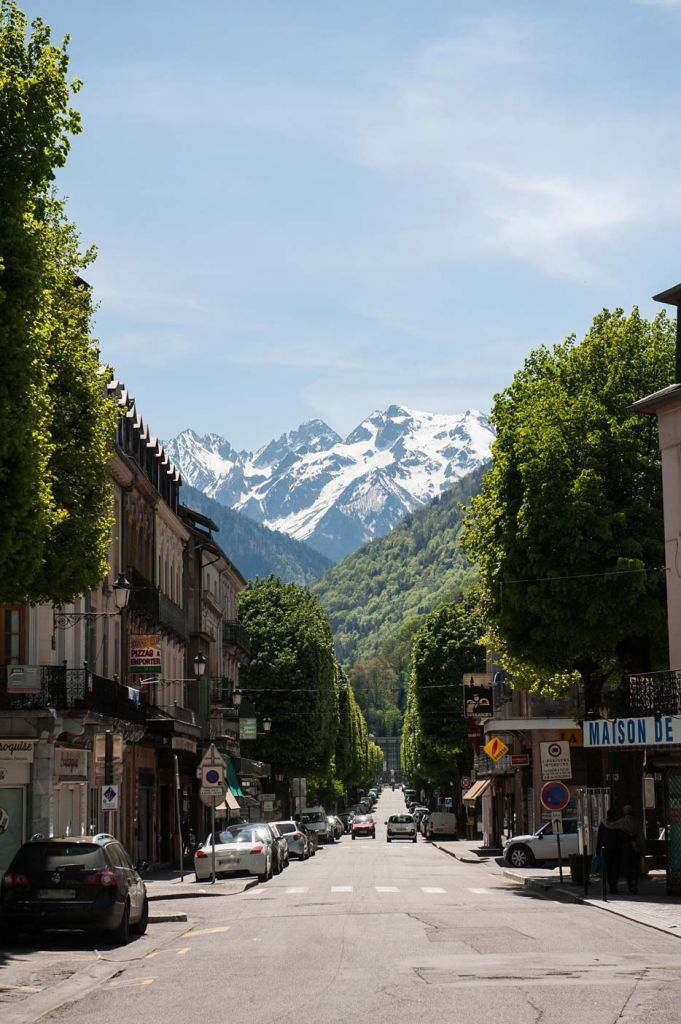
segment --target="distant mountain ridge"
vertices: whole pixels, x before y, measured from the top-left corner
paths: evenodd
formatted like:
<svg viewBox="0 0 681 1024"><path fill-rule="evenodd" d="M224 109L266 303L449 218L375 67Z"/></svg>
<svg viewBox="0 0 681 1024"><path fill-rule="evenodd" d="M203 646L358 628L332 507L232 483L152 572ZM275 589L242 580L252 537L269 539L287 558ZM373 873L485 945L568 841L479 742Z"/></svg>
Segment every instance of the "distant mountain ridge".
<svg viewBox="0 0 681 1024"><path fill-rule="evenodd" d="M240 513L227 508L201 491L183 482L181 494L183 503L211 518L220 529L214 538L244 577L250 579L274 575L286 582L295 582L305 586L311 584L332 566L332 562L310 547L285 535L268 529Z"/></svg>
<svg viewBox="0 0 681 1024"><path fill-rule="evenodd" d="M385 535L408 513L431 502L433 498L489 458L494 432L485 414L470 410L461 415L430 414L391 404L385 411L375 411L343 439L322 420L314 419L273 440L254 453L235 450L226 439L215 433L200 436L189 428L163 444L186 482L228 507L244 513L253 520L305 543L330 559L337 562L368 541Z"/></svg>
<svg viewBox="0 0 681 1024"><path fill-rule="evenodd" d="M372 655L413 616L422 615L468 586L474 578L475 570L467 561L459 545L459 537L466 506L479 491L488 463L476 468L435 499L430 505L407 516L389 534L362 547L328 572L310 587L331 620L338 659L347 666L360 657Z"/></svg>

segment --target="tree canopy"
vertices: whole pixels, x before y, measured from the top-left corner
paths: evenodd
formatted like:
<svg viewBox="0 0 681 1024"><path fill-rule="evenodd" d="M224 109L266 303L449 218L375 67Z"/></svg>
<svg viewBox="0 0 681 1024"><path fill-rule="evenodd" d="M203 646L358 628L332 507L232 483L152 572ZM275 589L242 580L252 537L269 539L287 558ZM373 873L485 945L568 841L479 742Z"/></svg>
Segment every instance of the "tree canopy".
<svg viewBox="0 0 681 1024"><path fill-rule="evenodd" d="M603 681L623 670L646 669L664 655L666 622L661 477L656 421L630 414L628 407L636 400L665 386L673 379L674 328L663 312L648 323L635 308L628 317L621 309L599 313L581 344L572 337L550 349L543 347L532 352L510 386L495 397L492 419L497 431L492 466L470 508L463 541L470 558L476 562L484 590L491 632L509 658L528 664L544 675L578 670L591 692L587 699L598 702Z"/></svg>
<svg viewBox="0 0 681 1024"><path fill-rule="evenodd" d="M481 671L484 667L483 622L476 592L471 590L461 602L441 607L425 617L415 636L412 651L412 674L402 740L402 766L409 779L421 779L435 785L446 785L457 781L467 730L463 707L463 676L466 671Z"/></svg>
<svg viewBox="0 0 681 1024"><path fill-rule="evenodd" d="M81 132L80 116L69 104L80 83L68 83L67 40L55 47L48 27L38 18L30 26L13 0L0 0L0 12L0 390L0 601L67 602L94 588L105 575L110 537L108 463L114 444L115 409L106 396L96 348L91 336L92 298L80 275L92 258L92 252L81 252L77 234L52 186L55 173L66 161L72 136Z"/></svg>

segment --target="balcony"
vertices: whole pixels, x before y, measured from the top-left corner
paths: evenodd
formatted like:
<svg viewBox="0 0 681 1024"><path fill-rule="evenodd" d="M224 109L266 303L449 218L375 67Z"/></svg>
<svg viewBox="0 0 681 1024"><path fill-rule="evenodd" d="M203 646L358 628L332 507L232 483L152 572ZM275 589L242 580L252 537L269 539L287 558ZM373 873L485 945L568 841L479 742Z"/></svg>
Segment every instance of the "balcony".
<svg viewBox="0 0 681 1024"><path fill-rule="evenodd" d="M628 712L631 717L646 717L658 714L667 715L681 715L681 671L676 670L630 675L628 679Z"/></svg>
<svg viewBox="0 0 681 1024"><path fill-rule="evenodd" d="M137 571L133 570L131 574L131 581L132 587L129 598L128 609L132 614L145 619L153 626L159 626L175 636L179 640L183 642L186 638L185 610L160 592L159 588L154 585Z"/></svg>
<svg viewBox="0 0 681 1024"><path fill-rule="evenodd" d="M0 710L36 710L52 708L58 711L69 711L94 712L110 718L114 718L134 724L143 724L146 720L147 711L144 696L140 693L138 698L132 698L128 689L112 680L87 672L83 669L68 669L58 666L41 666L39 688L30 693L8 693L4 669L0 667Z"/></svg>
<svg viewBox="0 0 681 1024"><path fill-rule="evenodd" d="M223 620L222 629L222 637L223 651L236 656L241 664L248 664L251 659L251 642L249 633L243 625L237 620Z"/></svg>

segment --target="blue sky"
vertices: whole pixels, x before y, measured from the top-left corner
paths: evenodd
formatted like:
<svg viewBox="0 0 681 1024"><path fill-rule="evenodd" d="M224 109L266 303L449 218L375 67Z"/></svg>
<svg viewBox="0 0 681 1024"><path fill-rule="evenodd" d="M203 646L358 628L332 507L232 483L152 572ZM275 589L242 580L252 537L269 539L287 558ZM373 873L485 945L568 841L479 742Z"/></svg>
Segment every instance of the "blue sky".
<svg viewBox="0 0 681 1024"><path fill-rule="evenodd" d="M533 346L583 332L601 306L635 305L652 314L651 294L681 281L681 0L379 0L336 3L302 0L206 0L198 6L175 0L121 0L105 4L84 0L31 0L26 13L43 15L58 36L71 33L72 71L86 83L76 102L86 124L58 181L85 242L98 245L99 257L89 276L100 304L96 327L104 357L128 386L152 432L166 439L186 427L221 433L237 446L251 448L317 415L344 435L372 410L395 402L439 413L488 408Z"/></svg>

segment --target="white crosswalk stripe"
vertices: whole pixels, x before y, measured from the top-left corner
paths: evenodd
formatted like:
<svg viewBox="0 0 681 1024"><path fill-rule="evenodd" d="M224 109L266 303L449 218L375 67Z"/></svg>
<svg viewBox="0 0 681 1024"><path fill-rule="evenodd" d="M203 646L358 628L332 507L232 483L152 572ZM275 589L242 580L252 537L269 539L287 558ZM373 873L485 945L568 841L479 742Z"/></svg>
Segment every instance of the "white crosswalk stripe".
<svg viewBox="0 0 681 1024"><path fill-rule="evenodd" d="M397 893L400 891L398 887L386 886L376 886L375 888L377 892L382 893Z"/></svg>
<svg viewBox="0 0 681 1024"><path fill-rule="evenodd" d="M473 894L490 895L492 894L492 890L485 888L468 888L467 892L468 891Z"/></svg>
<svg viewBox="0 0 681 1024"><path fill-rule="evenodd" d="M286 894L301 894L305 893L309 891L309 887L291 887L286 889Z"/></svg>
<svg viewBox="0 0 681 1024"><path fill-rule="evenodd" d="M353 886L331 886L331 892L342 893L353 892Z"/></svg>
<svg viewBox="0 0 681 1024"><path fill-rule="evenodd" d="M426 894L445 894L446 892L445 888L435 887L421 887L421 891Z"/></svg>

